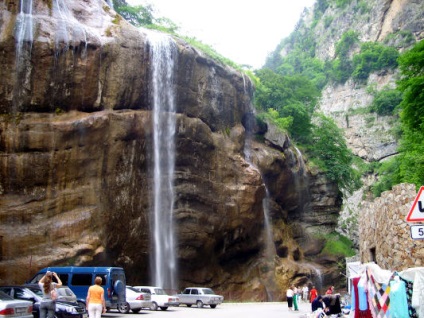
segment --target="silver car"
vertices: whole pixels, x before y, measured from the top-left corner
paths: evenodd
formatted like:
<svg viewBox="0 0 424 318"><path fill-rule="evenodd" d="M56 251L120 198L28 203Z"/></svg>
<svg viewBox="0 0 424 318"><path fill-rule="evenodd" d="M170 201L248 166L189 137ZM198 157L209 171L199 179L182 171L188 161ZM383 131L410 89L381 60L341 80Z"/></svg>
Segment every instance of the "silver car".
<svg viewBox="0 0 424 318"><path fill-rule="evenodd" d="M162 310L167 310L169 306L173 306L178 307L180 303L178 298L175 296L171 296L166 293L164 289L160 287L150 286L134 286L134 288L142 292L149 293L151 294L152 305L151 305L150 309L154 311L158 309L159 308Z"/></svg>
<svg viewBox="0 0 424 318"><path fill-rule="evenodd" d="M140 292L140 291L132 287L127 285L126 288L126 303L121 303L118 307L119 313L128 313L130 309L134 313L138 313L141 309L146 308L150 309L152 305L151 296L149 293Z"/></svg>
<svg viewBox="0 0 424 318"><path fill-rule="evenodd" d="M189 287L184 289L182 293L177 295L179 298L181 304L186 304L188 308L195 304L198 308L202 308L204 305L208 305L212 308L216 308L217 305L223 303L224 297L220 295L216 295L211 288L199 287Z"/></svg>
<svg viewBox="0 0 424 318"><path fill-rule="evenodd" d="M9 318L13 318L17 317L22 318L33 318L32 312L33 308L33 303L29 301L23 300L16 300L12 298L12 297L1 291L0 292L0 318L6 317Z"/></svg>

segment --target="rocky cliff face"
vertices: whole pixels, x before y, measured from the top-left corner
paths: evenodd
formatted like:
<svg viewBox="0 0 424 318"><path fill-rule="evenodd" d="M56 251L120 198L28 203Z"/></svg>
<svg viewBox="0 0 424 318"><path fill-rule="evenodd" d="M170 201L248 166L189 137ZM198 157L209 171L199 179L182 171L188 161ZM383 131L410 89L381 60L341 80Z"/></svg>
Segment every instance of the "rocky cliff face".
<svg viewBox="0 0 424 318"><path fill-rule="evenodd" d="M102 1L53 2L36 0L31 11L19 7L15 0L0 2L0 113L0 283L22 283L40 268L51 265L116 265L125 267L129 283L151 283L149 260L152 255L150 225L152 198L152 127L151 62L146 31L136 29L124 21ZM266 299L270 293L281 299L287 285L297 276L297 282L308 282L316 265L305 262L306 257L319 253L323 242L310 243L309 238L316 230L334 228L340 203L338 191L318 173L309 171L288 138L269 129L262 130L246 123L252 122L251 102L253 87L249 79L237 72L213 61L182 41L175 38L177 48L175 85L177 112L168 114L176 121L175 206L174 215L177 237L177 255L180 287L190 284L208 285L236 299ZM269 213L271 217L271 255L265 255L264 199L269 192ZM264 134L265 143L251 140L250 133Z"/></svg>
<svg viewBox="0 0 424 318"><path fill-rule="evenodd" d="M335 2L329 3L327 8L321 12L322 15L314 27L313 32L316 45L315 52L317 57L322 60L333 60L336 56L336 45L344 33L351 30L357 32L360 42L377 41L395 47L401 52L424 38L424 5L423 1L407 0L372 0L370 1L348 1L345 6L338 6ZM379 91L385 88L395 88L399 73L395 71L380 71L371 74L366 83L359 84L350 79L344 84L328 84L323 90L320 105L320 110L335 120L339 127L343 129L347 143L353 153L368 163L381 161L397 154L397 142L393 132L394 123L399 119L393 116L379 116L367 110L374 98L370 91ZM370 185L376 181L376 176L364 176L364 187L352 194L345 194L343 206L339 220L339 230L351 238L359 247L359 237L358 222L363 202L368 196L367 192ZM299 26L301 28L308 28L312 25L314 17L312 10L306 10ZM350 56L359 51L359 44L350 51Z"/></svg>

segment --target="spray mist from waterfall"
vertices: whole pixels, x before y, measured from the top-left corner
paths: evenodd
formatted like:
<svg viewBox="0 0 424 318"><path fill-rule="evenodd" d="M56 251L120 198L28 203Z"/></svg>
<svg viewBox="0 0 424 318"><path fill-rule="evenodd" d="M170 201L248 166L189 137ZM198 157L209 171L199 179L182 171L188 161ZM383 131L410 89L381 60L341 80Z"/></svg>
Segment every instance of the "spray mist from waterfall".
<svg viewBox="0 0 424 318"><path fill-rule="evenodd" d="M173 184L175 160L175 147L174 138L176 125L175 120L174 64L177 56L175 43L169 36L154 32L148 32L148 40L150 48L151 69L153 125L153 151L154 157L153 170L154 180L153 191L154 195L151 219L151 234L154 254L151 260L151 268L154 279L153 284L169 289L176 289L176 273L177 275L175 237L173 221L174 197L174 188Z"/></svg>

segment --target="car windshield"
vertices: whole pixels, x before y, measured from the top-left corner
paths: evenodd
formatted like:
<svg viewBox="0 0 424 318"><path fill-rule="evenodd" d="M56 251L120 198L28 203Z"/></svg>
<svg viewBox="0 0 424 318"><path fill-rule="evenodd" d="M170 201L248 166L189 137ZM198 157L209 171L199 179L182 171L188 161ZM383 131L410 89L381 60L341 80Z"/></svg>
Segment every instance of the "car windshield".
<svg viewBox="0 0 424 318"><path fill-rule="evenodd" d="M135 292L140 293L140 290L133 287L127 286L125 287L130 290Z"/></svg>
<svg viewBox="0 0 424 318"><path fill-rule="evenodd" d="M13 298L2 291L0 291L0 300L13 300Z"/></svg>
<svg viewBox="0 0 424 318"><path fill-rule="evenodd" d="M203 294L207 294L211 295L215 294L212 289L208 288L204 288L202 289L203 293Z"/></svg>
<svg viewBox="0 0 424 318"><path fill-rule="evenodd" d="M75 297L73 296L77 297L75 295L70 288L66 287L60 287L62 288L57 288L58 294L61 296L70 296Z"/></svg>
<svg viewBox="0 0 424 318"><path fill-rule="evenodd" d="M43 297L43 293L41 289L40 288L32 287L28 287L29 290L35 294L39 296Z"/></svg>
<svg viewBox="0 0 424 318"><path fill-rule="evenodd" d="M166 292L161 288L155 288L154 290L157 295L166 295Z"/></svg>

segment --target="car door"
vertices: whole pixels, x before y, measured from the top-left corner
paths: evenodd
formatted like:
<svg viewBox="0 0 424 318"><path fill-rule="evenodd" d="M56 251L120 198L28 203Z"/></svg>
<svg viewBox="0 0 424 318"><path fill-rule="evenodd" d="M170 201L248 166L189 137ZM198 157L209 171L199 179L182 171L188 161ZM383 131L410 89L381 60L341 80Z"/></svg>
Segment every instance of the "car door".
<svg viewBox="0 0 424 318"><path fill-rule="evenodd" d="M192 288L190 294L189 298L190 300L190 304L196 304L196 302L199 298L199 293L198 289L194 288Z"/></svg>

